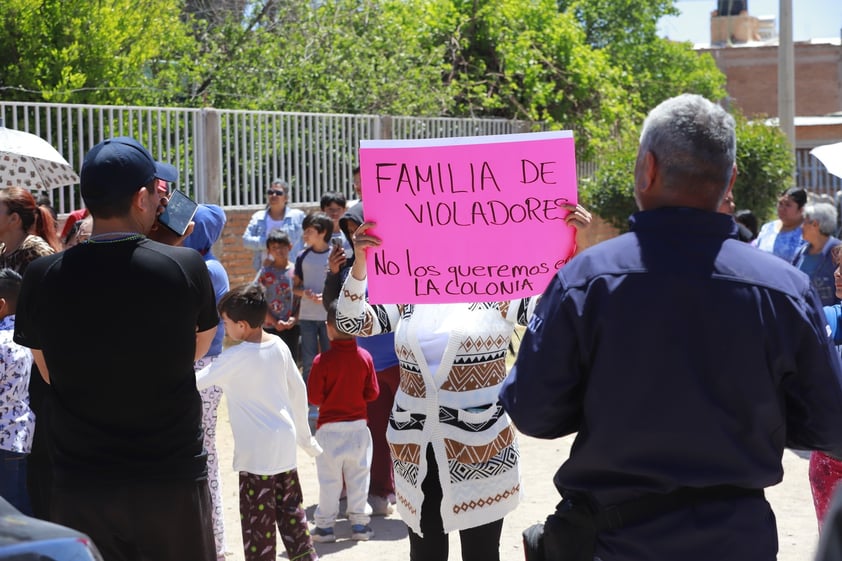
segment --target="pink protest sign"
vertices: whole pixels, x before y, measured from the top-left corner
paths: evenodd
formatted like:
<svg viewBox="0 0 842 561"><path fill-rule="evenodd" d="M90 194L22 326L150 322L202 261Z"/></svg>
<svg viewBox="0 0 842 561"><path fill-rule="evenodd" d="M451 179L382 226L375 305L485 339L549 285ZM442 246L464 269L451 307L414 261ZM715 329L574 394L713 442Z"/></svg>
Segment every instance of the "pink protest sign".
<svg viewBox="0 0 842 561"><path fill-rule="evenodd" d="M362 141L360 152L361 177L366 219L377 224L370 232L382 239L382 245L367 250L368 299L373 303L433 303L503 301L542 293L555 271L569 259L575 250L575 230L563 222L569 211L561 205L578 202L574 142L570 130L540 133L398 141Z"/></svg>

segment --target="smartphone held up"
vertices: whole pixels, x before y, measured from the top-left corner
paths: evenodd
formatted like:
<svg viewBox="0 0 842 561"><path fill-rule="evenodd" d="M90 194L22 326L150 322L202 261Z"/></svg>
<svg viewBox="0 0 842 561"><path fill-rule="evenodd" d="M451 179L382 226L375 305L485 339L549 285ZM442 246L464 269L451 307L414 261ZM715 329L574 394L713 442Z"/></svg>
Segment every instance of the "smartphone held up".
<svg viewBox="0 0 842 561"><path fill-rule="evenodd" d="M198 204L180 191L174 190L163 212L158 218L159 222L180 237L184 235L198 208Z"/></svg>

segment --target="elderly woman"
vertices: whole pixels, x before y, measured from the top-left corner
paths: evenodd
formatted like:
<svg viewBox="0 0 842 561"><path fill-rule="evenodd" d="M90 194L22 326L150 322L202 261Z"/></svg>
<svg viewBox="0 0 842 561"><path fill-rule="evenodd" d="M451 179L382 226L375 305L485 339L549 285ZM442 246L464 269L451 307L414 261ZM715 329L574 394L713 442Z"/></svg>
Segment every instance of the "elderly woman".
<svg viewBox="0 0 842 561"><path fill-rule="evenodd" d="M791 263L796 252L802 243L802 234L803 208L807 201L807 193L803 188L793 187L784 192L779 198L777 206L778 219L767 223L763 225L754 243L759 249L772 253Z"/></svg>
<svg viewBox="0 0 842 561"><path fill-rule="evenodd" d="M842 242L832 235L836 232L838 213L834 206L827 203L805 204L802 212L804 219L802 225L802 237L807 242L798 248L792 263L809 276L812 284L816 289L823 305L828 306L839 302L836 293L834 277L836 266L834 258L834 248Z"/></svg>
<svg viewBox="0 0 842 561"><path fill-rule="evenodd" d="M290 256L293 261L302 248L302 225L305 215L303 211L288 206L289 190L287 183L281 179L275 179L270 185L267 191L268 202L265 208L254 213L242 237L244 246L254 252L253 265L255 271L259 271L267 257L266 248L266 238L272 230L279 229L288 235L293 245Z"/></svg>

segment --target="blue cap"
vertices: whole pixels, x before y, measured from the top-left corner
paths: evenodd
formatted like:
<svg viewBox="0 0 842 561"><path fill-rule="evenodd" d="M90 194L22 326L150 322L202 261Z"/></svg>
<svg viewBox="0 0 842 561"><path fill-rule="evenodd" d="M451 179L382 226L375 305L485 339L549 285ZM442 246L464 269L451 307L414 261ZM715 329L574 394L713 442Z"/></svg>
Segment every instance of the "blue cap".
<svg viewBox="0 0 842 561"><path fill-rule="evenodd" d="M101 202L132 194L156 178L170 182L178 180L178 171L174 166L161 162L156 162L148 151L136 139L128 137L117 137L102 141L91 149L85 156L80 173L80 181L81 195L86 202L91 201Z"/></svg>

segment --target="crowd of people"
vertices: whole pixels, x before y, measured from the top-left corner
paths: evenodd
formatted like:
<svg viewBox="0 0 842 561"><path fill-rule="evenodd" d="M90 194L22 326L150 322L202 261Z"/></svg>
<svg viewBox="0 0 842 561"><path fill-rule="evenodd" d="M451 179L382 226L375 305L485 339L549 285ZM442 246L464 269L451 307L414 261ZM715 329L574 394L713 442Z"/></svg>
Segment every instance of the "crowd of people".
<svg viewBox="0 0 842 561"><path fill-rule="evenodd" d="M562 267L542 294L510 301L387 305L368 303L367 253L382 243L365 217L359 169L353 170L357 202L329 192L309 215L289 206L289 186L280 178L268 185L266 207L253 214L241 239L253 251L254 281L234 288L213 249L227 223L221 207L202 204L182 237L157 223L178 172L129 137L106 139L85 155L80 174L85 210L70 218L59 235L55 218L24 189L0 189L0 495L25 512L84 531L109 560L223 560L226 546L215 439L218 405L225 394L235 445L233 467L239 474L239 508L246 561L274 561L278 533L290 559L318 559L315 543L332 542L343 496L354 541L375 538L369 517L397 512L407 526L411 561L447 561L449 533L459 532L463 561L497 561L504 518L522 501L517 432L548 439L576 433L574 445L553 478L562 500L547 522L523 534L528 560L751 559L776 559L778 531L762 490L781 481L784 447L812 450L810 480L820 525L842 474L842 334L842 244L837 238L837 209L794 187L780 196L777 219L759 228L752 212L737 211L732 190L737 174L734 121L723 109L698 95L681 95L654 107L644 122L634 176L638 212L630 218L632 231L587 249ZM308 521L296 464L296 446L315 457L320 491L313 521ZM568 227L587 228L592 215L580 205L566 205ZM512 335L518 324L526 329L512 372L505 367Z"/></svg>

